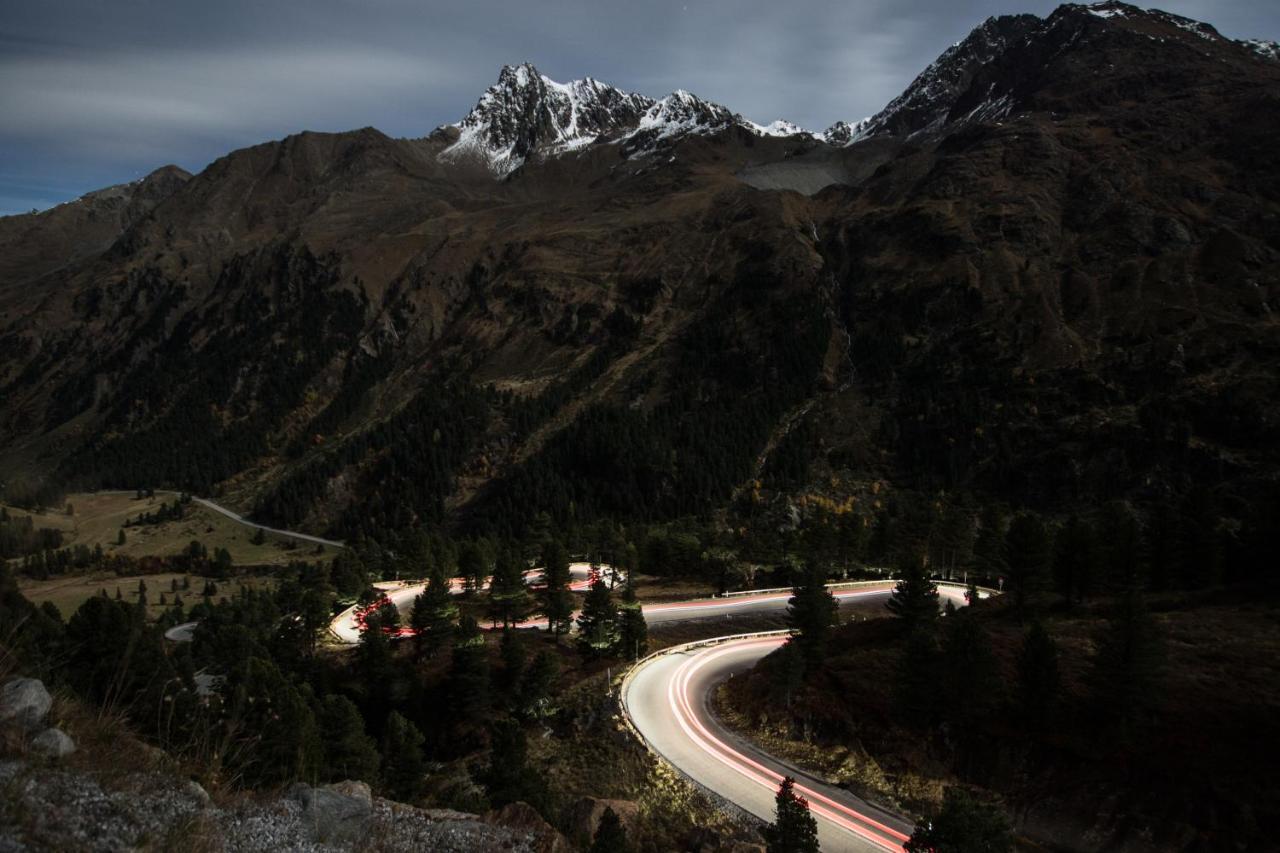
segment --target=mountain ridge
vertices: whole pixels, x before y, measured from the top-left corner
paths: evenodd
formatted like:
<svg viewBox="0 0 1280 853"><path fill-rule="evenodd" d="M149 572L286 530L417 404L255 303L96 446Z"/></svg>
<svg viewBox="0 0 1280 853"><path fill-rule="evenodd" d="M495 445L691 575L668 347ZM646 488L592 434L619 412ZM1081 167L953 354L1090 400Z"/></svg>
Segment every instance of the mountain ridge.
<svg viewBox="0 0 1280 853"><path fill-rule="evenodd" d="M849 146L805 134L761 136L727 109L681 94L645 103L591 80L569 104L528 71L483 125L521 162L498 181L485 163L451 162L452 131L408 141L367 129L345 134L300 134L224 156L123 227L101 253L0 283L0 468L8 482L190 488L271 520L353 538L415 523L521 527L531 506L559 519L606 514L663 520L725 507L759 478L768 502L826 481L857 491L881 479L923 489L975 490L1051 507L1094 493L1134 499L1183 490L1201 474L1233 495L1256 494L1275 474L1275 269L1280 167L1267 135L1280 68L1242 47L1146 14L1098 17L1114 3L977 31L969 45L994 57L985 68L951 52L935 63L933 98L912 98ZM781 453L801 473L782 476L771 459ZM541 156L570 137L576 146L564 156ZM504 124L512 103L530 122Z"/></svg>

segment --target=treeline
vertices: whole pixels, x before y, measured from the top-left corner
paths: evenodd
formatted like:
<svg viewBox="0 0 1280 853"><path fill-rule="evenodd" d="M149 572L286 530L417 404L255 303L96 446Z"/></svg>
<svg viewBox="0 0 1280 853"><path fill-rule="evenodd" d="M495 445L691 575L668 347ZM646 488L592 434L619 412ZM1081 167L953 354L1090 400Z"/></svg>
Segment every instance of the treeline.
<svg viewBox="0 0 1280 853"><path fill-rule="evenodd" d="M181 553L167 556L147 556L137 557L105 551L100 544L92 547L82 544L55 550L36 551L25 556L14 564L19 574L37 580L44 580L52 577L90 572L105 571L121 576L130 575L146 575L173 572L187 572L221 578L231 577L233 570L233 560L228 550L216 547L212 553L199 541L193 540Z"/></svg>
<svg viewBox="0 0 1280 853"><path fill-rule="evenodd" d="M11 515L6 508L0 507L0 560L6 560L27 555L61 548L64 536L60 530L53 528L37 528L32 517L25 515Z"/></svg>

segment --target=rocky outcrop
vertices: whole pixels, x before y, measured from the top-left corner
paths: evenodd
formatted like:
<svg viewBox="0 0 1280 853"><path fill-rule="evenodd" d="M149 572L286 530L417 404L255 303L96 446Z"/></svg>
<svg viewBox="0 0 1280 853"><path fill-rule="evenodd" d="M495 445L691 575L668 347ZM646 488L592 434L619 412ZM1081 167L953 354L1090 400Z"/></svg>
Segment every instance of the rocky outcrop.
<svg viewBox="0 0 1280 853"><path fill-rule="evenodd" d="M542 853L571 853L574 848L562 834L554 828L531 806L521 801L507 805L486 815L485 820L489 823L507 828L515 832L532 849Z"/></svg>
<svg viewBox="0 0 1280 853"><path fill-rule="evenodd" d="M373 814L373 802L369 786L363 782L350 780L318 788L299 783L290 790L289 796L302 806L302 819L307 822L314 838L322 842L355 842L364 837L368 830Z"/></svg>
<svg viewBox="0 0 1280 853"><path fill-rule="evenodd" d="M352 851L369 849L372 839L380 851L435 851L451 853L492 850L532 853L536 850L569 850L565 847L541 847L529 840L529 831L487 822L474 815L426 811L368 796L368 787L359 782L293 791L284 796L240 798L223 806L215 805L201 786L165 772L73 771L20 760L0 760L0 788L9 793L11 809L0 820L0 850L106 850L191 848L212 851ZM7 814L21 816L11 822Z"/></svg>
<svg viewBox="0 0 1280 853"><path fill-rule="evenodd" d="M602 817L607 809L612 809L625 829L630 833L635 829L639 816L639 808L637 803L628 800L602 799L591 797L582 797L570 807L566 820L570 836L580 843L594 838Z"/></svg>

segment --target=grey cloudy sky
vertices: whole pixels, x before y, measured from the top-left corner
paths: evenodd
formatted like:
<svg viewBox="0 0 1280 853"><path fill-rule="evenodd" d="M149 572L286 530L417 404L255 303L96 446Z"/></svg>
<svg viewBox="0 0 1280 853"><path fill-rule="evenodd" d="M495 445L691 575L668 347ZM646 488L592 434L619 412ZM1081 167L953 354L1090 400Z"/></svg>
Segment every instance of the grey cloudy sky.
<svg viewBox="0 0 1280 853"><path fill-rule="evenodd" d="M555 80L589 76L656 97L681 87L731 107L759 123L782 117L813 129L874 113L940 53L989 15L1025 12L1045 15L1057 4L1038 0L554 0L437 2L422 0L0 0L0 214L43 208L96 188L136 178L168 162L196 171L227 151L305 129L335 131L371 125L395 136L419 136L464 114L505 63L530 61ZM1163 0L1161 8L1212 23L1231 37L1280 38L1280 4L1270 0Z"/></svg>

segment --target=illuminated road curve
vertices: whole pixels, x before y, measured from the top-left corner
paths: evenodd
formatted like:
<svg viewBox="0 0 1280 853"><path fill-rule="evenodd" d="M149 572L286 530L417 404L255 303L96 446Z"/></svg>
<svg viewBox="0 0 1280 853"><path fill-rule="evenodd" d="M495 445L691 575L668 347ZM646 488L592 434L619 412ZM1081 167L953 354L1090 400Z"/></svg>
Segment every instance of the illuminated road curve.
<svg viewBox="0 0 1280 853"><path fill-rule="evenodd" d="M621 700L631 724L649 747L694 782L761 820L772 821L775 814L775 795L783 774L797 778L797 791L808 800L817 824L823 853L843 851L900 851L912 828L910 822L861 800L845 790L824 783L771 756L724 728L710 711L709 702L716 687L731 676L747 670L786 641L785 633L746 635L684 646L645 659L632 670L623 684ZM939 594L963 605L963 589L939 588ZM860 590L857 596L888 598L889 590Z"/></svg>
<svg viewBox="0 0 1280 853"><path fill-rule="evenodd" d="M425 582L404 585L392 584L376 584L385 591L385 598L391 601L400 612L402 621L407 622L412 610L414 599L425 590ZM360 606L354 606L337 615L330 624L330 631L339 641L349 644L358 644L362 628L359 620ZM569 586L572 591L584 591L588 588L591 564L586 562L575 562L570 564L571 581ZM536 582L541 578L542 569L535 569L525 574L525 583ZM456 593L463 590L463 579L456 578L451 581L451 589ZM612 571L608 566L601 566L602 573ZM529 625L538 624L532 621Z"/></svg>

